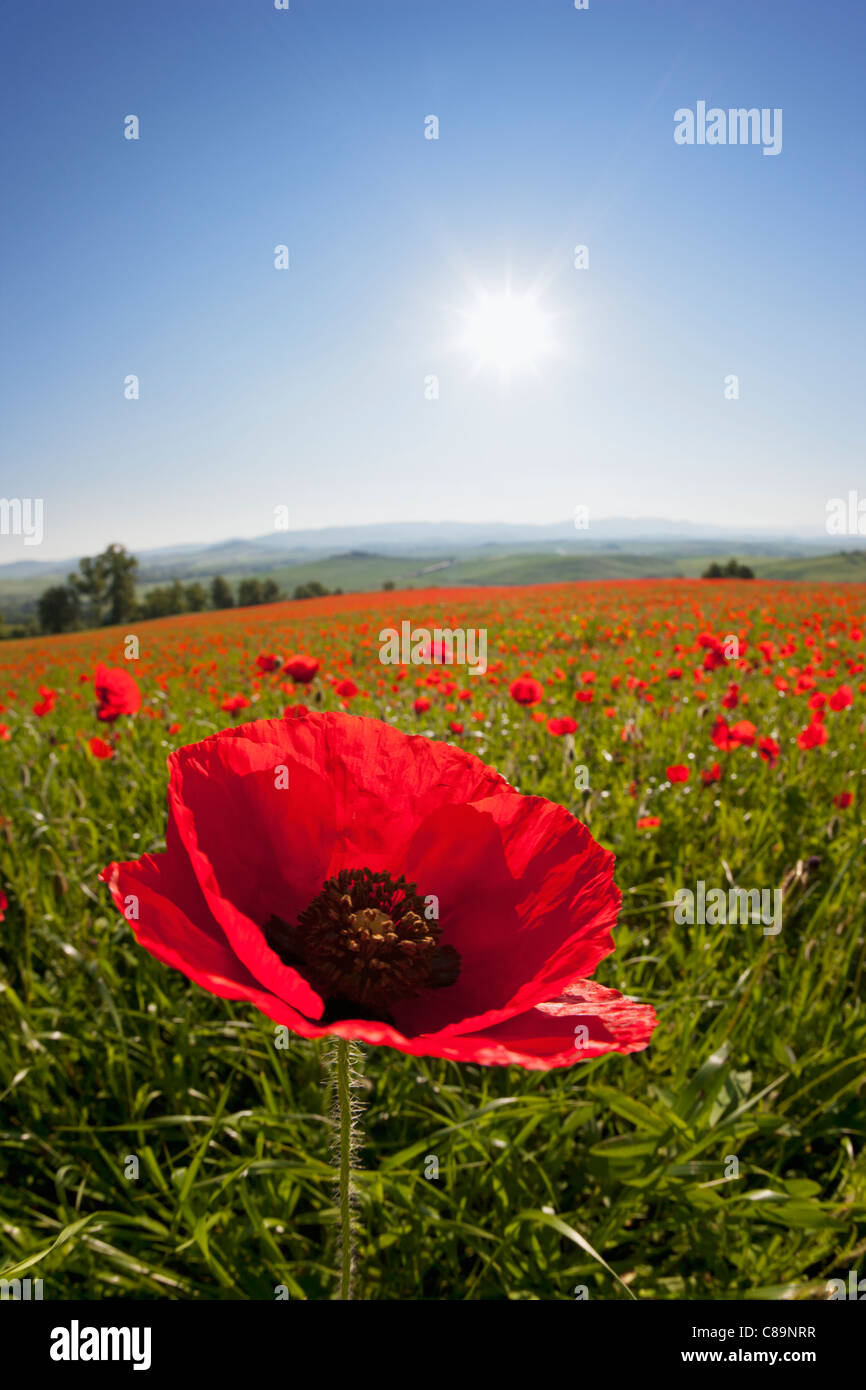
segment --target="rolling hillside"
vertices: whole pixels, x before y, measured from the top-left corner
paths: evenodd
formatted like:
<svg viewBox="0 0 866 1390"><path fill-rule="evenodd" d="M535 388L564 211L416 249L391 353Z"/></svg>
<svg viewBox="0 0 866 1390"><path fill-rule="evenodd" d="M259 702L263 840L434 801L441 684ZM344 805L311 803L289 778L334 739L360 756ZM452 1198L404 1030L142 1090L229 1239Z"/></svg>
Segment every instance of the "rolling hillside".
<svg viewBox="0 0 866 1390"><path fill-rule="evenodd" d="M360 592L380 590L385 583L399 589L463 585L521 585L552 582L700 576L712 561L734 557L751 566L757 578L831 583L866 582L866 548L829 552L782 553L769 544L764 551L753 543L725 547L711 543L649 541L642 543L559 545L545 549L489 543L449 554L392 554L358 549L336 554L272 554L257 548L242 552L235 543L211 548L204 554L142 565L138 590L140 597L155 585L178 579L185 583L196 581L207 585L213 576L221 573L235 585L242 576L274 579L287 598L297 587L317 580L329 590ZM0 615L7 624L22 621L34 614L39 595L50 585L65 582L73 563L28 567L24 573L15 565L0 570Z"/></svg>

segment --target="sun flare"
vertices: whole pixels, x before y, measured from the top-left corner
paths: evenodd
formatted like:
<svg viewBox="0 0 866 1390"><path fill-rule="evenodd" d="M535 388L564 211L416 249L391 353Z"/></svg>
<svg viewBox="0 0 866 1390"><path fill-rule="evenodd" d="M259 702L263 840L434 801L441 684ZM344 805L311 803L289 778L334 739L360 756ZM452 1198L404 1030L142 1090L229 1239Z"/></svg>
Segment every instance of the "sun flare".
<svg viewBox="0 0 866 1390"><path fill-rule="evenodd" d="M473 357L477 368L493 367L504 374L536 370L543 359L552 355L556 347L551 334L552 316L542 310L533 294L516 295L509 291L495 295L479 291L472 307L463 313L464 327L459 343L460 347Z"/></svg>

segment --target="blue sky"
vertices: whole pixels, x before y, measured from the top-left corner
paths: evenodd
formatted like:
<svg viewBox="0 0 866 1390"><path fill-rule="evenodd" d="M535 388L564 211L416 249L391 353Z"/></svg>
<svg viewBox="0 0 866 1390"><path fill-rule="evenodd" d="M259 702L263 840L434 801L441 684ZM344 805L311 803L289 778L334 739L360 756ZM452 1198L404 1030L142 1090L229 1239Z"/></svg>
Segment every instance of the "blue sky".
<svg viewBox="0 0 866 1390"><path fill-rule="evenodd" d="M147 0L19 3L0 7L2 152L0 408L4 415L0 496L44 498L46 539L38 550L0 537L0 561L88 553L115 539L135 548L266 533L283 504L295 528L392 520L558 521L583 504L592 516L642 515L760 526L823 526L826 499L863 485L863 8L788 0L594 0L580 13L570 0L292 0L288 14L266 0ZM478 288L499 295L510 281L515 295L534 292L558 351L507 378L456 345ZM677 146L673 112L697 104L783 109L783 152L769 158L756 146ZM140 140L122 138L126 115L140 117ZM289 245L290 270L274 269L276 245ZM589 270L573 268L576 244L589 246ZM124 399L124 378L139 376L140 399ZM724 399L727 375L739 376L739 400ZM439 140L424 139L425 116L440 120ZM427 376L439 377L439 400L425 399Z"/></svg>

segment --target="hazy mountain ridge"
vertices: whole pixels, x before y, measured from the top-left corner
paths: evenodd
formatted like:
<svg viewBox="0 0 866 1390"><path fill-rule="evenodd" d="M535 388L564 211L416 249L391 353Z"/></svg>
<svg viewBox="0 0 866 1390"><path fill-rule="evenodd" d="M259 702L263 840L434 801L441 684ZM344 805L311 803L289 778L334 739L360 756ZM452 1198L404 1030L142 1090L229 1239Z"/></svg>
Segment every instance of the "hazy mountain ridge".
<svg viewBox="0 0 866 1390"><path fill-rule="evenodd" d="M659 546L674 546L679 554L701 542L701 553L714 554L734 547L742 553L795 556L865 548L866 537L829 537L822 531L774 531L761 528L733 528L675 520L624 517L599 519L580 531L570 520L543 525L463 522L393 522L288 531L275 530L252 538L237 537L206 545L182 544L137 550L140 581L147 584L223 573L248 574L284 565L358 551L404 556L417 554L433 560L468 552L507 548L526 554L529 546L543 553L559 546L574 554L608 549L627 550L631 554L653 554ZM29 558L2 563L3 547L0 541L0 582L38 578L45 582L64 579L81 557L50 561Z"/></svg>
<svg viewBox="0 0 866 1390"><path fill-rule="evenodd" d="M866 542L863 538L813 537L756 531L729 532L726 528L664 521L608 519L577 531L571 522L539 526L490 523L391 523L276 532L252 538L232 538L209 546L177 545L139 551L136 590L139 601L153 588L175 582L206 585L219 574L237 590L242 579L272 580L288 598L300 587L315 582L330 590L373 592L383 588L412 589L470 585L512 585L613 579L698 578L713 561L733 557L748 564L757 578L835 582L866 581ZM0 565L0 617L8 626L31 620L41 594L50 586L65 584L78 560L44 561L27 559Z"/></svg>

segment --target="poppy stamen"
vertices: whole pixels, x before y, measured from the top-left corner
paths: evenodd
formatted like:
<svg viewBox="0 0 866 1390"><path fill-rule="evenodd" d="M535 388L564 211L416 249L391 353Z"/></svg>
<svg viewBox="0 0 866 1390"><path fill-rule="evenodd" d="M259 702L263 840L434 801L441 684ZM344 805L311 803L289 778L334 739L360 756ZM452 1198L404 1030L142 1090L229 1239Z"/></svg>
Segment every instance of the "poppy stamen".
<svg viewBox="0 0 866 1390"><path fill-rule="evenodd" d="M266 941L285 963L298 968L325 1000L349 1001L367 1012L387 1012L393 1004L416 995L421 988L438 988L453 984L459 975L460 957L454 946L439 946L441 931L438 921L427 918L424 898L419 895L415 884L364 868L342 871L325 882L321 891L300 914L294 927L273 916L264 926Z"/></svg>

